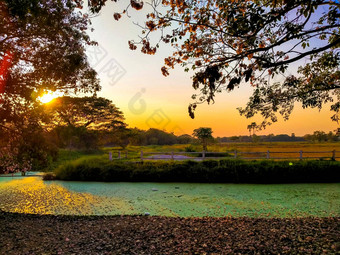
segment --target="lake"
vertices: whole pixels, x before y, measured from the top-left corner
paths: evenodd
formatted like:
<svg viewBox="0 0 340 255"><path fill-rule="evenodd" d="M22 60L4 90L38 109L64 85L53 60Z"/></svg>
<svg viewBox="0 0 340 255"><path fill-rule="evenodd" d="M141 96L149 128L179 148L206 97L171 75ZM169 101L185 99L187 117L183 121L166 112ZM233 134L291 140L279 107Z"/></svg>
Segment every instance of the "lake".
<svg viewBox="0 0 340 255"><path fill-rule="evenodd" d="M243 216L256 217L296 217L317 216L321 217L340 216L340 184L279 184L271 185L249 184L209 184L187 183L109 183L87 182L44 181L39 177L0 177L0 210L11 212L42 214L93 215L139 215L144 214L168 216L193 217L213 216L218 217L230 216L239 217Z"/></svg>

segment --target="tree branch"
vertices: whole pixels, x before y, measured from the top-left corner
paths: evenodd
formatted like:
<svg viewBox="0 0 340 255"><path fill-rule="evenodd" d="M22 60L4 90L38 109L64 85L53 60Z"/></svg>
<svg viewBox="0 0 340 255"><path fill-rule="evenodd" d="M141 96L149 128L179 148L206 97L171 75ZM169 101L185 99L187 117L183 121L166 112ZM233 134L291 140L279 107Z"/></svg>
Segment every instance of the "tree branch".
<svg viewBox="0 0 340 255"><path fill-rule="evenodd" d="M321 52L326 50L340 43L340 39L337 39L332 43L320 48L317 48L313 50L302 53L300 55L293 58L287 60L274 63L268 62L263 65L264 69L265 68L275 67L288 64L296 61L306 56Z"/></svg>

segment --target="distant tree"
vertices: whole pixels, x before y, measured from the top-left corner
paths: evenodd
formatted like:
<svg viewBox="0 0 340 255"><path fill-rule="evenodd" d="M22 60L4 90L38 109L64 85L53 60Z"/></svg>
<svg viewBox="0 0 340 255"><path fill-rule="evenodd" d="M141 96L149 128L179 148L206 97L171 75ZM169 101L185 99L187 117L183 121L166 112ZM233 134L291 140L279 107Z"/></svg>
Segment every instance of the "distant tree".
<svg viewBox="0 0 340 255"><path fill-rule="evenodd" d="M257 127L257 126L256 122L252 122L251 124L247 126L247 128L249 131L251 137L251 131L253 131L253 135L255 135L255 131Z"/></svg>
<svg viewBox="0 0 340 255"><path fill-rule="evenodd" d="M123 113L113 104L111 100L100 97L75 97L63 96L55 99L49 103L45 104L45 108L51 119L51 124L57 126L65 126L84 127L91 130L112 130L116 128L126 127L125 119Z"/></svg>
<svg viewBox="0 0 340 255"><path fill-rule="evenodd" d="M50 118L49 125L50 129L55 129L59 138L59 145L70 147L92 149L96 149L99 141L99 135L106 133L105 137L109 132L110 136L114 136L117 141L119 140L122 144L122 140L126 134L125 130L126 126L123 113L113 104L111 100L99 97L75 97L63 96L55 99L44 106L47 114ZM118 138L121 134L122 138Z"/></svg>
<svg viewBox="0 0 340 255"><path fill-rule="evenodd" d="M311 142L315 140L314 139L313 135L309 134L307 134L303 136L304 140L307 141Z"/></svg>
<svg viewBox="0 0 340 255"><path fill-rule="evenodd" d="M131 144L134 145L147 145L146 131L138 129L139 128L132 128L134 129L130 129L131 135L129 139Z"/></svg>
<svg viewBox="0 0 340 255"><path fill-rule="evenodd" d="M327 139L327 134L323 131L314 131L313 136L313 140L320 142L328 140Z"/></svg>
<svg viewBox="0 0 340 255"><path fill-rule="evenodd" d="M240 137L238 136L233 136L229 138L231 141L239 141L240 139Z"/></svg>
<svg viewBox="0 0 340 255"><path fill-rule="evenodd" d="M191 136L188 134L184 134L177 137L177 142L180 144L190 144L193 140L192 136Z"/></svg>
<svg viewBox="0 0 340 255"><path fill-rule="evenodd" d="M173 134L162 130L151 128L145 132L146 138L147 140L147 144L158 145L169 145L176 144L177 142L177 137Z"/></svg>
<svg viewBox="0 0 340 255"><path fill-rule="evenodd" d="M327 134L327 141L331 142L336 141L337 141L337 138L339 138L335 135L337 134L335 134L331 131Z"/></svg>
<svg viewBox="0 0 340 255"><path fill-rule="evenodd" d="M291 141L291 137L289 135L285 134L280 134L278 135L277 135L273 138L277 141Z"/></svg>
<svg viewBox="0 0 340 255"><path fill-rule="evenodd" d="M272 134L267 135L267 138L269 142L273 142L272 141L274 137L274 134L270 133Z"/></svg>
<svg viewBox="0 0 340 255"><path fill-rule="evenodd" d="M193 136L197 138L200 142L202 144L204 152L205 151L207 151L207 145L213 141L214 140L212 134L213 132L211 128L205 127L200 127L202 128L195 129L193 132Z"/></svg>
<svg viewBox="0 0 340 255"><path fill-rule="evenodd" d="M252 138L252 142L255 143L257 143L261 141L261 137L256 135L257 134L252 134L254 135L250 138Z"/></svg>

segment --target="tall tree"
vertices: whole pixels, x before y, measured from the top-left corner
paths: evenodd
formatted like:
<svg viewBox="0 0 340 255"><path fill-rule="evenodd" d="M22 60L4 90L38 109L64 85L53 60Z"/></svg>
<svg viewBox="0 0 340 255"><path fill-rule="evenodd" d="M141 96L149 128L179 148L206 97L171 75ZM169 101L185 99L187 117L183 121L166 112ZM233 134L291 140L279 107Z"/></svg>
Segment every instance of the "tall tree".
<svg viewBox="0 0 340 255"><path fill-rule="evenodd" d="M255 130L257 126L256 122L252 122L251 124L247 126L247 128L249 131L251 137L251 131L253 131L253 137L255 134Z"/></svg>
<svg viewBox="0 0 340 255"><path fill-rule="evenodd" d="M76 97L64 96L55 99L48 103L44 106L51 119L51 124L54 126L66 126L83 127L89 129L111 131L116 128L126 127L125 119L123 113L113 104L111 100L100 97Z"/></svg>
<svg viewBox="0 0 340 255"><path fill-rule="evenodd" d="M239 112L249 118L260 112L264 119L260 127L277 121L277 114L281 114L284 118L288 119L296 102L301 102L304 108L309 107L321 108L326 102L332 102L331 109L334 113L332 120L339 121L340 100L339 67L340 57L338 48L340 44L339 29L340 5L338 1L308 0L287 1L283 0L176 0L153 1L149 4L152 11L147 11L145 24L139 24L142 28L141 40L129 42L129 47L135 51L140 44L142 53L155 54L160 42L151 40L158 31L160 41L174 47L173 54L165 59L165 66L160 69L165 76L169 76L169 70L180 64L187 72L191 69L195 72L192 86L198 93L193 95L195 102L189 105L189 114L193 118L197 105L206 102L213 103L216 93L230 90L249 82L254 88L254 93L246 107ZM291 75L285 73L289 67L309 57L309 63L299 68L298 73ZM123 13L127 13L128 8L142 9L143 1L131 0L131 3ZM93 11L99 11L105 0L100 1L90 1ZM122 13L114 13L115 20L119 20ZM276 76L280 77L281 82L273 82Z"/></svg>
<svg viewBox="0 0 340 255"><path fill-rule="evenodd" d="M55 99L48 103L44 106L46 114L49 116L49 121L48 128L58 135L56 141L60 147L67 147L91 149L95 149L98 147L99 137L102 136L108 141L113 140L118 141L125 146L127 132L125 120L123 113L111 102L113 101L100 97L75 97L63 96Z"/></svg>
<svg viewBox="0 0 340 255"><path fill-rule="evenodd" d="M72 0L55 1L43 0L19 0L15 1L9 0L0 0L0 133L10 132L11 143L12 149L8 150L15 154L20 150L20 145L25 140L25 134L38 134L43 126L39 125L44 121L41 107L36 99L47 90L55 91L55 90L71 92L97 92L100 88L99 83L96 77L96 72L89 66L85 53L85 46L95 44L86 33L89 23L88 16L76 11L79 4ZM0 140L5 138L0 136Z"/></svg>
<svg viewBox="0 0 340 255"><path fill-rule="evenodd" d="M85 54L85 46L95 44L86 33L89 21L88 17L76 11L76 5L72 0L62 1L37 0L31 1L2 1L0 3L0 62L2 63L1 92L2 99L1 110L8 105L3 102L12 101L12 105L20 103L24 104L32 102L45 90L58 90L70 92L95 92L100 89L95 70L90 67ZM14 98L21 98L14 102Z"/></svg>
<svg viewBox="0 0 340 255"><path fill-rule="evenodd" d="M214 140L213 139L212 133L213 133L211 128L205 127L201 127L199 128L194 130L193 132L193 136L197 138L200 142L202 144L204 152L205 150L206 152L208 148L207 147L210 142Z"/></svg>

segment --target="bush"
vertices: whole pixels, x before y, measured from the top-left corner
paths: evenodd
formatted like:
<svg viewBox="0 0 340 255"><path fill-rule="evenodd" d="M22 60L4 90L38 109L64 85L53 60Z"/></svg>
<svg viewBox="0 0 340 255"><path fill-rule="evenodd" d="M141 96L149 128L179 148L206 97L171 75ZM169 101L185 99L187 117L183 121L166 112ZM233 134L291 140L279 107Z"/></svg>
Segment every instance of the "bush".
<svg viewBox="0 0 340 255"><path fill-rule="evenodd" d="M50 173L45 173L43 176L43 180L47 181L50 180L56 180L56 175L53 173L52 173L48 172Z"/></svg>
<svg viewBox="0 0 340 255"><path fill-rule="evenodd" d="M190 146L187 146L184 148L185 152L196 152L195 147L192 145L188 145Z"/></svg>
<svg viewBox="0 0 340 255"><path fill-rule="evenodd" d="M211 160L199 162L193 161L176 162L167 161L157 162L153 161L140 163L110 161L105 158L96 156L73 161L60 166L56 171L56 175L58 179L67 180L90 181L113 181L118 182L122 181L165 182L196 182L227 183L280 183L339 182L339 177L338 170L340 166L340 162L328 161L297 161L293 163L285 161L248 161L228 159L229 160Z"/></svg>

